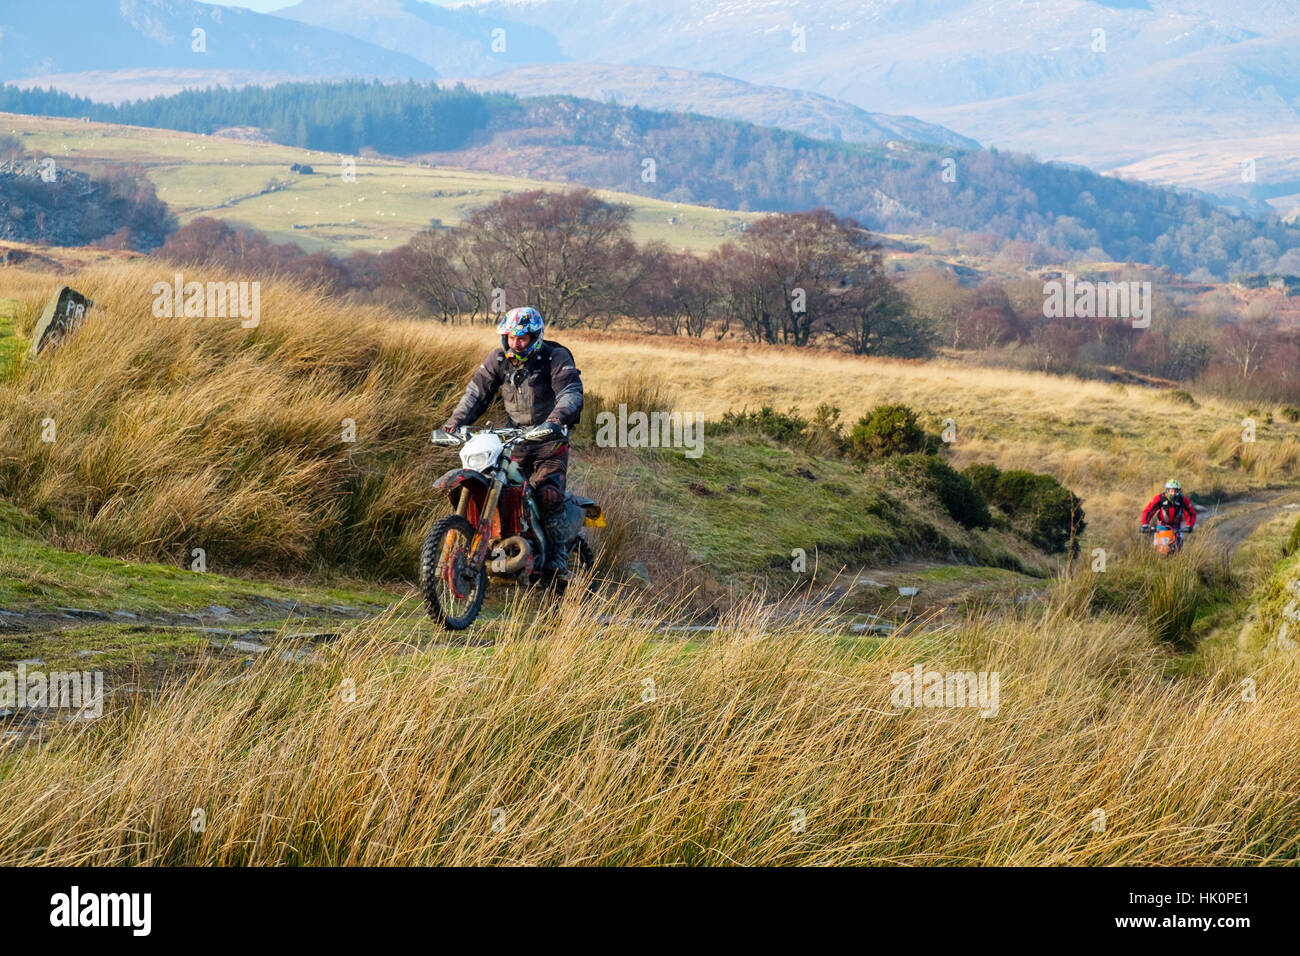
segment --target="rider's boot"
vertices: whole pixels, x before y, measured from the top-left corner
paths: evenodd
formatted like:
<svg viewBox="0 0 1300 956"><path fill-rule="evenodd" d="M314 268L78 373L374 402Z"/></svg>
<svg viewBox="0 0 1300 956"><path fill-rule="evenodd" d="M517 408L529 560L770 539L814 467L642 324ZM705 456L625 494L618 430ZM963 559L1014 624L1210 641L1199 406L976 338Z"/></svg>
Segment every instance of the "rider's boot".
<svg viewBox="0 0 1300 956"><path fill-rule="evenodd" d="M547 557L543 571L543 579L552 582L557 591L562 592L570 579L567 548L568 544L568 520L563 508L560 508L543 519L543 529L546 537Z"/></svg>

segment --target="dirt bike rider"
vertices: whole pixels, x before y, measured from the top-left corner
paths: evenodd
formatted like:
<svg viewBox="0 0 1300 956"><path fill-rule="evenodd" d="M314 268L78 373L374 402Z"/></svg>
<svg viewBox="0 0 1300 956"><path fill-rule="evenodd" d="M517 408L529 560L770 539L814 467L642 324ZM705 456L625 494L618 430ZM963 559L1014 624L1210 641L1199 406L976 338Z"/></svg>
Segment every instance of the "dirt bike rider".
<svg viewBox="0 0 1300 956"><path fill-rule="evenodd" d="M583 403L583 389L580 375L571 352L559 343L544 341L544 321L540 312L530 306L510 310L497 328L502 344L490 352L469 383L459 404L442 428L448 433L479 419L500 389L509 427L524 427L549 423L556 426L556 440L516 445L510 454L531 485L542 518L547 554L542 576L562 583L568 581L567 524L564 505L569 445L557 426L571 426L578 422Z"/></svg>
<svg viewBox="0 0 1300 956"><path fill-rule="evenodd" d="M1190 501L1183 496L1180 483L1172 478L1165 483L1163 491L1152 498L1144 510L1141 520L1141 529L1144 533L1150 530L1150 523L1153 516L1160 523L1182 533L1191 531L1197 521L1197 515ZM1179 527L1185 519L1186 523L1185 529Z"/></svg>

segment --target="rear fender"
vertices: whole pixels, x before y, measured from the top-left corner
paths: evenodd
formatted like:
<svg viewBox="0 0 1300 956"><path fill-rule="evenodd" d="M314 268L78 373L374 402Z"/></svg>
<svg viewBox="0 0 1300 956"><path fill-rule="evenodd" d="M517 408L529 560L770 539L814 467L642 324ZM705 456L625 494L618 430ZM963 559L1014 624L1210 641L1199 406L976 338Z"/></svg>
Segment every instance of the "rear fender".
<svg viewBox="0 0 1300 956"><path fill-rule="evenodd" d="M576 495L570 492L566 494L565 503L566 518L569 528L569 541L575 539L585 526L598 527L605 527L605 522L602 510L592 499Z"/></svg>

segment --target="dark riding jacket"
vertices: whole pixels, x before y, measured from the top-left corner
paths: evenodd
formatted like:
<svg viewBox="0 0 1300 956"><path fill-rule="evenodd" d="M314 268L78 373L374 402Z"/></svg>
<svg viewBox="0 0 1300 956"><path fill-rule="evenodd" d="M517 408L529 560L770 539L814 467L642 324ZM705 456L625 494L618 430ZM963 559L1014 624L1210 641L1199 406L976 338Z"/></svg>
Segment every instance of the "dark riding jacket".
<svg viewBox="0 0 1300 956"><path fill-rule="evenodd" d="M571 426L578 422L583 404L583 389L579 371L569 350L558 343L543 341L541 347L521 365L507 358L503 347L498 347L489 354L471 379L462 398L444 427L452 429L473 423L481 416L499 390L509 420L507 427L524 427L540 424L548 420Z"/></svg>

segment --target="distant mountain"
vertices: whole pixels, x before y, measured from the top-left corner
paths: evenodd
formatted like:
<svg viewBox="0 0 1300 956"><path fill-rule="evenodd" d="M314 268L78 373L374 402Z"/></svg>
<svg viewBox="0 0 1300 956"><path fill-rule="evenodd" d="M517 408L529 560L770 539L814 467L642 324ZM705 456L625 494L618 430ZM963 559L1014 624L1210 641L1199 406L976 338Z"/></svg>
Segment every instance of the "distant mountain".
<svg viewBox="0 0 1300 956"><path fill-rule="evenodd" d="M831 98L804 91L752 84L726 76L667 67L569 63L529 66L460 81L475 90L509 92L521 96L564 94L650 109L700 113L794 131L822 139L867 143L904 140L967 148L979 148L979 142L942 127L910 117L870 112ZM444 87L459 80L442 80Z"/></svg>
<svg viewBox="0 0 1300 956"><path fill-rule="evenodd" d="M304 0L270 15L179 0L13 0L0 11L0 80L45 77L60 89L111 100L174 91L183 86L349 76L426 79L436 74L477 79L501 72L519 93L563 92L780 125L823 138L868 141L914 138L959 146L952 133L995 147L1190 187L1243 202L1267 202L1284 212L1300 203L1295 157L1300 156L1300 0L852 0L471 0L459 3L424 0ZM207 54L191 53L189 36L194 25L208 30ZM1256 179L1243 178L1239 167L1253 159Z"/></svg>
<svg viewBox="0 0 1300 956"><path fill-rule="evenodd" d="M747 80L819 92L870 109L912 113L1015 96L1060 84L1077 85L1105 78L1123 78L1159 63L1174 63L1215 48L1231 48L1262 36L1280 37L1300 30L1300 3L1290 0L1150 0L1141 4L1116 0L797 0L776 4L765 0L654 0L475 0L459 7L534 24L555 34L564 53L576 60L661 65L717 72ZM1234 62L1248 67L1252 54L1243 48ZM1105 104L1093 110L1099 120L1105 115Z"/></svg>
<svg viewBox="0 0 1300 956"><path fill-rule="evenodd" d="M556 37L547 29L521 23L497 13L486 15L470 9L451 9L418 0L303 0L295 4L275 11L274 15L321 27L402 53L435 68L442 75L471 76L498 71L515 65L564 60Z"/></svg>
<svg viewBox="0 0 1300 956"><path fill-rule="evenodd" d="M182 0L44 0L26 3L6 3L0 10L0 81L32 79L57 74L78 74L89 71L154 69L216 71L231 70L270 71L302 77L330 78L359 77L433 79L438 73L424 62L351 37L303 23L241 9Z"/></svg>
<svg viewBox="0 0 1300 956"><path fill-rule="evenodd" d="M902 0L727 0L544 0L475 0L463 8L522 21L554 33L564 54L573 60L620 64L646 64L720 73L746 81L818 93L867 109L914 115L991 145L1110 170L1200 142L1207 145L1206 164L1222 164L1225 174L1211 191L1228 192L1237 162L1253 156L1259 160L1261 192L1281 183L1263 183L1264 171L1300 154L1300 3L1295 0ZM1279 137L1279 151L1263 157L1248 151L1251 136Z"/></svg>

